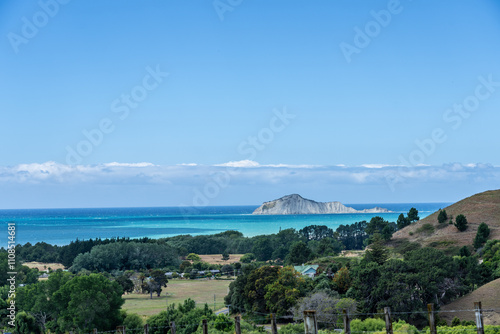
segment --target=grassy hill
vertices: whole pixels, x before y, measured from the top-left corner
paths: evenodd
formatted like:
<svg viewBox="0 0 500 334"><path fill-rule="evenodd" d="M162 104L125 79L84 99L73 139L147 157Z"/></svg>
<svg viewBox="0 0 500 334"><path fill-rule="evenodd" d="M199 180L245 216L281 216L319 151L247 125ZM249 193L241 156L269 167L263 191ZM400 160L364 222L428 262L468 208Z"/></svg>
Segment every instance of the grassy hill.
<svg viewBox="0 0 500 334"><path fill-rule="evenodd" d="M498 302L500 299L500 279L495 280L482 286L476 290L460 298L445 306L441 307L441 310L445 311L462 310L473 310L475 302L481 301L482 305L484 323L487 325L500 325L500 313L498 310ZM457 317L461 320L475 320L475 313L472 311L460 311L456 312L442 312L439 314L441 318L445 319L450 325L453 318ZM496 311L486 311L489 309L496 309Z"/></svg>
<svg viewBox="0 0 500 334"><path fill-rule="evenodd" d="M443 209L455 219L456 215L463 214L467 217L469 228L463 232L459 232L455 226L447 223L450 221L440 224L437 222L438 211L432 214L418 222L411 225L397 232L393 235L393 242L396 243L406 240L419 243L423 246L429 246L450 251L454 251L465 245L472 245L478 227L480 223L485 222L491 229L490 239L500 239L500 190L493 190L480 193L464 199Z"/></svg>

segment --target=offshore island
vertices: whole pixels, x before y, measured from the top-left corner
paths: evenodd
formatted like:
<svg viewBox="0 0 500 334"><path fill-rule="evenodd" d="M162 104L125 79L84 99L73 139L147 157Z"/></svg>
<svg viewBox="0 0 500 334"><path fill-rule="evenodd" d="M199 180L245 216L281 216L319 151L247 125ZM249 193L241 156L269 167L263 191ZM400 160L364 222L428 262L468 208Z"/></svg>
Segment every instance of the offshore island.
<svg viewBox="0 0 500 334"><path fill-rule="evenodd" d="M303 198L303 197L297 194L291 194L272 201L265 202L253 212L253 214L268 215L280 215L317 214L362 213L387 213L392 211L384 208L376 207L369 209L357 210L351 207L348 207L337 201L329 202L317 202L313 200Z"/></svg>

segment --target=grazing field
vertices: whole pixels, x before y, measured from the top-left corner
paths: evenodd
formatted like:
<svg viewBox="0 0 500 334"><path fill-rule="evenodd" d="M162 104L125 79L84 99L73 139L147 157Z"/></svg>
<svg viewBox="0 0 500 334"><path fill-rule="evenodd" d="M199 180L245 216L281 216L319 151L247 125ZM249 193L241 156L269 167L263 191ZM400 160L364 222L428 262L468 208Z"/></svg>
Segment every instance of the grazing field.
<svg viewBox="0 0 500 334"><path fill-rule="evenodd" d="M362 257L364 254L364 250L344 250L342 251L341 252L341 256L352 258L350 257Z"/></svg>
<svg viewBox="0 0 500 334"><path fill-rule="evenodd" d="M40 271L47 271L49 267L51 270L64 269L64 267L62 264L58 263L50 263L32 262L26 262L22 264L30 268L36 268Z"/></svg>
<svg viewBox="0 0 500 334"><path fill-rule="evenodd" d="M453 224L449 224L450 219L440 225L437 219L439 213L438 211L413 224L395 232L392 237L393 241L402 241L406 239L411 242L417 242L424 246L429 246L444 250L449 250L456 254L460 247L473 244L473 241L480 223L484 222L488 225L491 231L489 239L500 239L500 190L494 190L473 195L449 206L445 208L447 215L455 217L460 214L464 214L468 221L468 227L466 231L460 232Z"/></svg>
<svg viewBox="0 0 500 334"><path fill-rule="evenodd" d="M225 264L229 264L237 262L241 261L240 260L240 258L245 254L230 254L230 256L229 260L225 261L226 260L222 260L222 254L212 254L210 255L199 255L202 261L205 262L212 264L221 264L221 265Z"/></svg>
<svg viewBox="0 0 500 334"><path fill-rule="evenodd" d="M165 309L167 304L177 304L183 302L185 299L190 298L196 301L198 307L206 303L213 309L214 307L214 294L216 303L215 308L217 310L225 307L224 302L224 298L227 294L229 285L232 282L228 280L189 280L171 279L167 284L167 289L164 288L160 297L156 297L155 293L152 300L149 294L128 294L123 296L125 303L122 308L130 313L136 313L144 317L148 317L158 313ZM165 297L165 292L168 295Z"/></svg>

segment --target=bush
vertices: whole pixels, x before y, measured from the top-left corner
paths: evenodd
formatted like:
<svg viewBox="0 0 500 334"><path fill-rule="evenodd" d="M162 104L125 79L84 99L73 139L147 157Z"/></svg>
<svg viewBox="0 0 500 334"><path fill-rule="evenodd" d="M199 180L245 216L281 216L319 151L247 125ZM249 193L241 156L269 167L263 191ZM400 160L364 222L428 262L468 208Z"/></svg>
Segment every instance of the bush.
<svg viewBox="0 0 500 334"><path fill-rule="evenodd" d="M194 253L190 253L187 257L187 260L194 261L192 262L200 261L201 261L201 260L200 256Z"/></svg>
<svg viewBox="0 0 500 334"><path fill-rule="evenodd" d="M425 233L429 234L433 233L435 229L433 225L429 223L427 223L423 225L416 230L417 233Z"/></svg>
<svg viewBox="0 0 500 334"><path fill-rule="evenodd" d="M471 325L463 326L465 325L461 325L459 326L452 327L438 326L437 328L437 332L439 333L450 334L469 334L473 333L477 331L477 329L475 325ZM485 334L496 334L500 333L500 326L496 326L486 325L485 327L484 325L484 330ZM431 333L430 332L427 328L427 333Z"/></svg>
<svg viewBox="0 0 500 334"><path fill-rule="evenodd" d="M414 326L407 323L403 320L399 320L396 322L392 322L393 332L396 333L415 334L419 334L419 330ZM386 332L384 327L384 330L379 332L373 333L376 334L385 334Z"/></svg>
<svg viewBox="0 0 500 334"><path fill-rule="evenodd" d="M288 324L284 326L283 326L278 330L278 334L290 334L303 333L304 331L304 324Z"/></svg>
<svg viewBox="0 0 500 334"><path fill-rule="evenodd" d="M218 331L229 332L233 331L234 329L233 323L232 319L227 316L223 314L218 314L214 322L214 326Z"/></svg>
<svg viewBox="0 0 500 334"><path fill-rule="evenodd" d="M124 318L123 324L128 330L141 329L143 328L144 324L142 319L138 314L132 313L130 314L125 314L125 320Z"/></svg>
<svg viewBox="0 0 500 334"><path fill-rule="evenodd" d="M464 247L461 247L459 251L459 255L462 257L467 257L471 256L471 252L467 246L462 246Z"/></svg>
<svg viewBox="0 0 500 334"><path fill-rule="evenodd" d="M364 320L356 319L355 319L351 321L351 332L372 332L385 330L385 321L381 319L375 318L368 318Z"/></svg>
<svg viewBox="0 0 500 334"><path fill-rule="evenodd" d="M244 255L240 258L240 262L244 263L248 263L252 262L256 258L254 254L252 253L248 253Z"/></svg>

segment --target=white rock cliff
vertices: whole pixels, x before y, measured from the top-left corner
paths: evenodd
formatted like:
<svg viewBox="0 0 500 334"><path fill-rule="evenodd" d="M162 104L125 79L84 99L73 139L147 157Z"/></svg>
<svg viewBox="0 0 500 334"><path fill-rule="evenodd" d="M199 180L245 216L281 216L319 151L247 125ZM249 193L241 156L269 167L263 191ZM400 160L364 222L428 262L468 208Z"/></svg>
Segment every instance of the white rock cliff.
<svg viewBox="0 0 500 334"><path fill-rule="evenodd" d="M351 207L348 207L339 202L318 202L304 198L297 194L292 194L272 201L266 202L254 211L253 214L280 215L309 214L325 214L348 213L382 213L391 212L388 210L383 208L377 207L369 209L357 210Z"/></svg>

